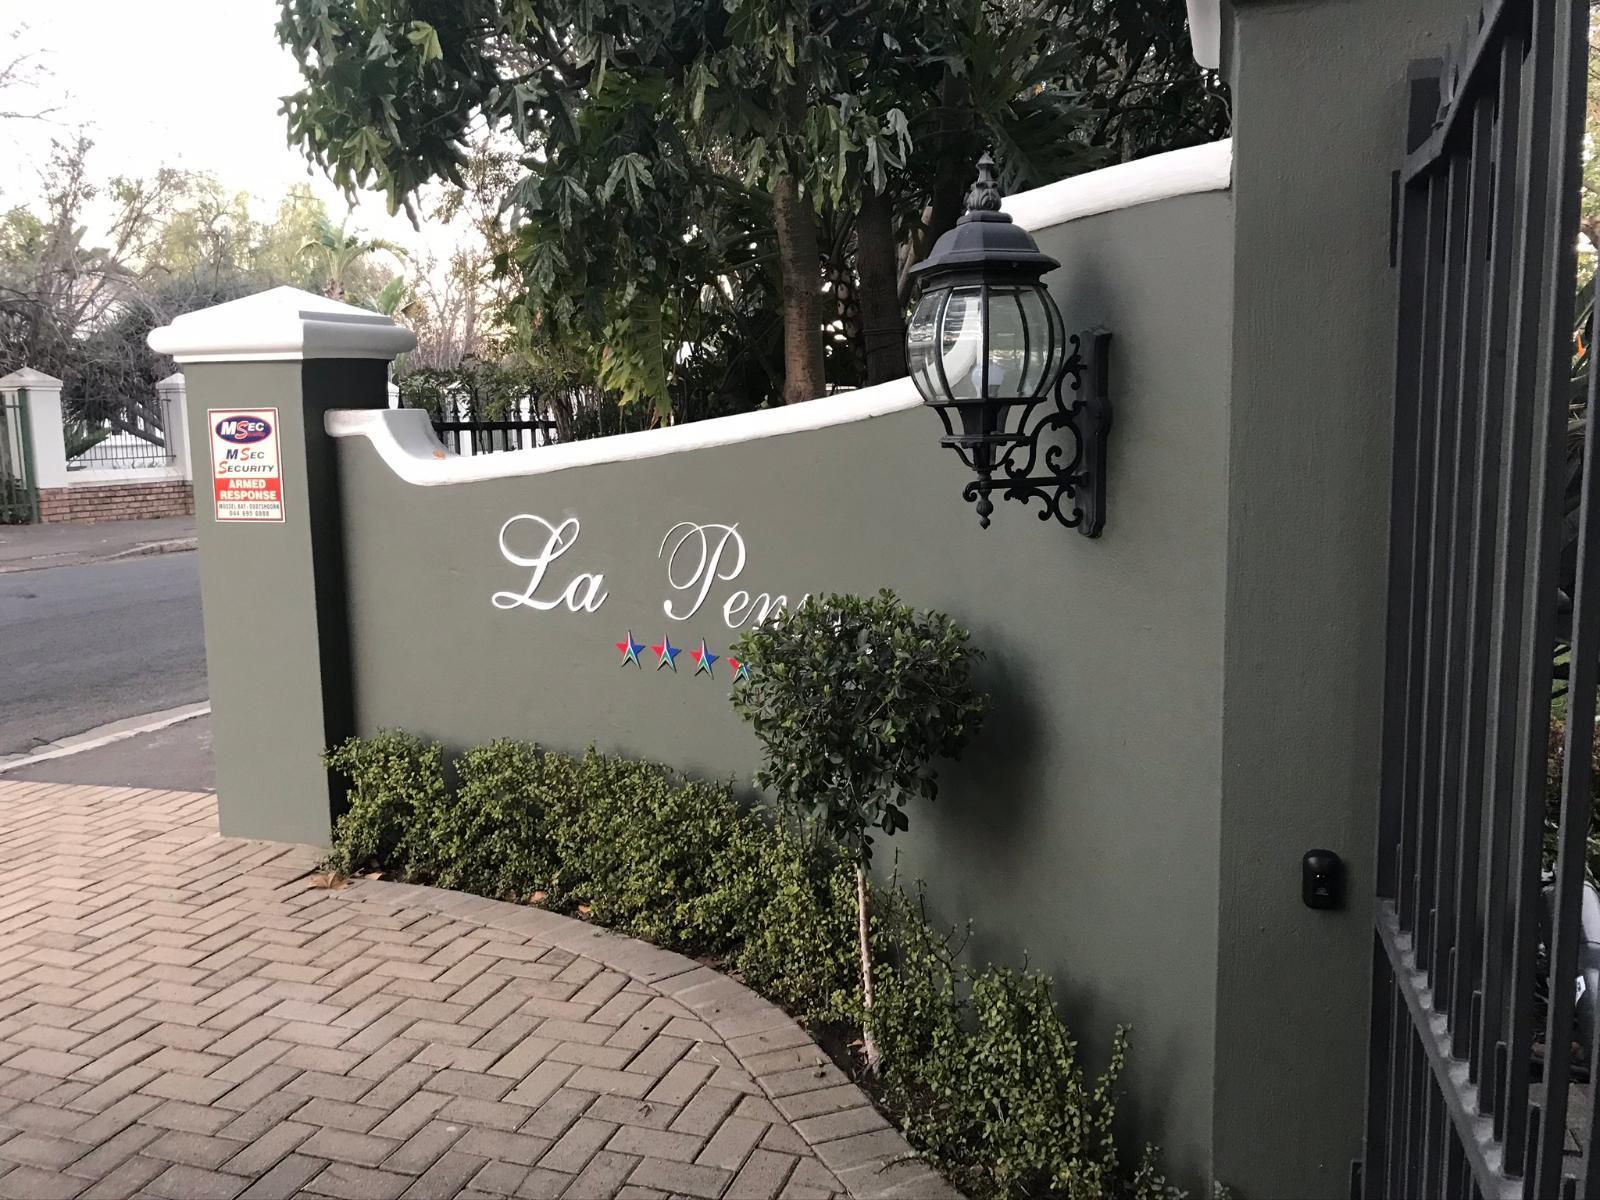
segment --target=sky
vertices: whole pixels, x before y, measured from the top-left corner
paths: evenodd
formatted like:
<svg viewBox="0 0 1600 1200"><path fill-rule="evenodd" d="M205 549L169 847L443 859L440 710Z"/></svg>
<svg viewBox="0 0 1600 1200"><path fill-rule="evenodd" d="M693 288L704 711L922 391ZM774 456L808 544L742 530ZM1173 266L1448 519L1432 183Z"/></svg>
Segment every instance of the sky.
<svg viewBox="0 0 1600 1200"><path fill-rule="evenodd" d="M16 47L34 52L45 76L29 97L8 97L7 106L59 106L47 121L9 121L0 126L0 208L30 202L39 195L38 172L49 157L51 137L68 139L80 128L96 142L88 163L93 178L148 175L163 165L213 173L229 191L247 191L257 200L257 216L268 216L288 186L308 181L338 219L346 202L319 170L308 176L306 159L287 145L279 98L297 88L299 79L293 56L276 41L277 0L54 0L0 0L0 51L7 59ZM445 258L460 232L427 225L419 235L402 214L390 217L380 194L361 199L351 226ZM16 28L23 31L15 43L4 38Z"/></svg>

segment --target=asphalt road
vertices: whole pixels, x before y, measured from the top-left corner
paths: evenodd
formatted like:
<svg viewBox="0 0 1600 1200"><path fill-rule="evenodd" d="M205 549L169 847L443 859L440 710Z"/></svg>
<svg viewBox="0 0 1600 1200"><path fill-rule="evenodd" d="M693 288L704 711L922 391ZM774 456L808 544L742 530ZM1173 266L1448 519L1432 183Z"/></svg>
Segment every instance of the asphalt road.
<svg viewBox="0 0 1600 1200"><path fill-rule="evenodd" d="M175 553L84 565L0 574L0 755L22 753L46 743L114 721L205 700L207 693L196 553Z"/></svg>

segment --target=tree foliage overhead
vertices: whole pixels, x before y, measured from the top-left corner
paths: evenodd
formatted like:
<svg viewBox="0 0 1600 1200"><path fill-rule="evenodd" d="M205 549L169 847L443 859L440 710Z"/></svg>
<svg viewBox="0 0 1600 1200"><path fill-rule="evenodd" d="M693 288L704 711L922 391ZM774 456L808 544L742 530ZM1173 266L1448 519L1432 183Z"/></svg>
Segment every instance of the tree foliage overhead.
<svg viewBox="0 0 1600 1200"><path fill-rule="evenodd" d="M598 382L624 399L682 416L683 408L810 398L826 386L880 381L904 372L899 349L907 266L956 216L978 151L993 145L1009 189L1034 185L1111 161L1209 139L1227 131L1226 98L1190 60L1182 6L1165 0L615 0L282 0L279 38L297 54L305 86L284 102L291 137L345 189L376 188L415 213L415 197L435 180L468 192L474 153L486 135L509 149L501 196L507 221L494 266L506 289L503 318L529 344L558 344L584 353Z"/></svg>
<svg viewBox="0 0 1600 1200"><path fill-rule="evenodd" d="M303 253L303 246L330 225L327 207L304 186L290 190L269 222L253 219L246 195L228 191L211 175L163 168L145 177L96 181L90 168L91 143L82 137L57 144L32 205L17 205L0 213L0 375L25 366L63 378L69 414L91 418L115 410L124 401L149 398L155 382L172 371L172 361L148 349L146 334L177 316L283 283L324 292L336 278L354 301L374 303L388 275L360 258L339 263L336 277L328 260ZM90 233L90 222L108 210L100 236Z"/></svg>

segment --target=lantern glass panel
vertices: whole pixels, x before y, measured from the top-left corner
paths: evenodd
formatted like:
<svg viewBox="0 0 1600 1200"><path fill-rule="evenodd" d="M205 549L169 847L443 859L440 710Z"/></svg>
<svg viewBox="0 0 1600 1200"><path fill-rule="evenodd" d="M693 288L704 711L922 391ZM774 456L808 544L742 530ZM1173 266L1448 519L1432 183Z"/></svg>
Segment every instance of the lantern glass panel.
<svg viewBox="0 0 1600 1200"><path fill-rule="evenodd" d="M923 295L912 315L907 334L908 360L915 383L923 397L935 403L979 399L980 359L983 353L984 289L981 285L931 289Z"/></svg>
<svg viewBox="0 0 1600 1200"><path fill-rule="evenodd" d="M946 294L946 289L934 288L924 292L912 313L907 329L908 364L915 386L925 402L940 403L947 399L940 376L936 355L938 317Z"/></svg>
<svg viewBox="0 0 1600 1200"><path fill-rule="evenodd" d="M993 289L989 298L989 384L988 399L1033 399L1043 394L1053 381L1062 348L1052 303L1040 285Z"/></svg>
<svg viewBox="0 0 1600 1200"><path fill-rule="evenodd" d="M951 398L958 400L975 400L980 398L981 369L984 345L985 289L981 287L960 287L951 290L939 324L939 337L945 377Z"/></svg>

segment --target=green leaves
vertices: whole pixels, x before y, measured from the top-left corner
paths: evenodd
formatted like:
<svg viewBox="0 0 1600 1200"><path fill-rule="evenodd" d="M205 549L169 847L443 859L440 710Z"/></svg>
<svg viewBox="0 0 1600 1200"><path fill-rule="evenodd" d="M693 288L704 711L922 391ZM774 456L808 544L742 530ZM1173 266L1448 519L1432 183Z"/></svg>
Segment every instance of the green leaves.
<svg viewBox="0 0 1600 1200"><path fill-rule="evenodd" d="M601 202L608 202L620 181L626 185L631 205L636 210L641 208L643 189L653 186L654 181L645 157L637 152L630 152L618 158L613 164L598 194Z"/></svg>
<svg viewBox="0 0 1600 1200"><path fill-rule="evenodd" d="M367 739L350 739L324 756L328 768L348 780L347 809L335 821L332 850L325 861L329 869L346 876L373 865L392 866L412 857L410 847L418 829L426 829L441 813L445 795L441 746L392 730Z"/></svg>
<svg viewBox="0 0 1600 1200"><path fill-rule="evenodd" d="M781 391L784 346L775 225L767 192L780 177L795 180L826 235L816 265L807 240L787 270L836 282L830 298L854 295L872 312L833 311L804 317L806 338L839 317L845 336L828 340L829 383L858 382L866 327L889 328L899 317L892 288L862 286L856 219L868 191L891 211L872 237L897 242L902 256L954 222L976 152L996 146L1008 190L1096 166L1112 146L1119 157L1216 136L1226 124L1226 99L1193 68L1183 41L1183 6L1136 0L1060 0L1022 5L983 0L880 0L870 5L823 5L804 0L471 0L280 0L278 38L296 54L303 85L282 104L290 141L343 189L374 188L397 210L435 180L461 187L468 146L488 131L514 139L532 183L517 184L510 211L541 216L507 231L516 248L496 258L510 278L497 317L582 349L627 345L613 372L625 404L678 402L677 419L761 406ZM646 328L621 336L611 326L644 296L660 308ZM644 338L660 333L660 351L643 355Z"/></svg>
<svg viewBox="0 0 1600 1200"><path fill-rule="evenodd" d="M407 39L417 49L421 62L425 64L443 58L443 51L438 33L434 26L424 21L412 21L408 27Z"/></svg>
<svg viewBox="0 0 1600 1200"><path fill-rule="evenodd" d="M940 612L917 612L886 590L871 598L828 594L743 635L733 653L750 666L751 677L734 692L734 708L752 724L766 756L757 780L791 810L812 816L855 857L870 859L873 832L890 835L908 828L907 802L937 797L936 759L956 757L980 724L987 701L970 677L982 653L969 645L969 635Z"/></svg>

